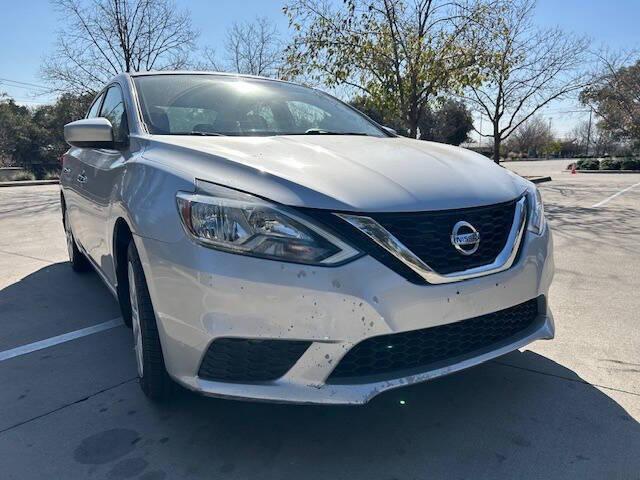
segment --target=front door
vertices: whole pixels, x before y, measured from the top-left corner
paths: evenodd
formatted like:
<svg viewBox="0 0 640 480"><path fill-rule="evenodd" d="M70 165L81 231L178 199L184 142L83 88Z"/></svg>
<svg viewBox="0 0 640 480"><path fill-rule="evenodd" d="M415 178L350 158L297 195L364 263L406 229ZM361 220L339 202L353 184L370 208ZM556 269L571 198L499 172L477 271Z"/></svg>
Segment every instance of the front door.
<svg viewBox="0 0 640 480"><path fill-rule="evenodd" d="M115 149L84 149L83 162L84 171L82 179L83 191L83 208L81 208L82 222L84 226L81 242L87 254L112 284L115 285L115 274L111 257L112 245L112 231L113 225L109 222L111 210L112 193L122 172L128 151L127 147L129 134L126 112L122 91L119 85L115 84L108 88L98 116L108 119L112 123Z"/></svg>
<svg viewBox="0 0 640 480"><path fill-rule="evenodd" d="M64 194L67 219L70 223L71 229L77 242L84 250L85 238L87 232L86 217L85 211L87 207L86 200L85 184L87 167L87 161L91 154L91 149L76 147L71 147L65 156L64 165L61 174L61 183L65 188ZM98 95L87 113L86 118L95 118L99 116L101 106L104 99L104 92Z"/></svg>

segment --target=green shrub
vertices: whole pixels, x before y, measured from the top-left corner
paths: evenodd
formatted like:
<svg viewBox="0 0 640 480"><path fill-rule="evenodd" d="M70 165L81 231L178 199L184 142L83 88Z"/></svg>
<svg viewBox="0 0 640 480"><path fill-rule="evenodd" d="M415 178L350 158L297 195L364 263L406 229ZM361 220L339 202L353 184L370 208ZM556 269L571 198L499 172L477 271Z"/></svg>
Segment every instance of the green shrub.
<svg viewBox="0 0 640 480"><path fill-rule="evenodd" d="M58 180L59 178L59 173L60 172L56 171L49 170L44 173L43 178L45 180Z"/></svg>
<svg viewBox="0 0 640 480"><path fill-rule="evenodd" d="M590 159L582 159L577 162L577 169L580 170L599 170L599 167L600 163L598 160Z"/></svg>
<svg viewBox="0 0 640 480"><path fill-rule="evenodd" d="M32 181L36 179L35 175L32 172L26 171L18 173L14 178L13 181Z"/></svg>
<svg viewBox="0 0 640 480"><path fill-rule="evenodd" d="M640 159L634 158L625 158L621 160L621 169L626 170L640 170Z"/></svg>
<svg viewBox="0 0 640 480"><path fill-rule="evenodd" d="M599 165L600 170L620 170L621 168L622 161L620 159L610 158L604 158L600 163L600 167Z"/></svg>

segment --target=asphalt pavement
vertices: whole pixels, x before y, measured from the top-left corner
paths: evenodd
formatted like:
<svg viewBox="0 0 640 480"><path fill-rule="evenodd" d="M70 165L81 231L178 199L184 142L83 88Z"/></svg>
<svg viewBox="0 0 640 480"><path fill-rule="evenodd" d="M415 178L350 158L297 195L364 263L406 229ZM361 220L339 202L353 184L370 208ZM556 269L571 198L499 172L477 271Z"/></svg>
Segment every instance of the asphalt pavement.
<svg viewBox="0 0 640 480"><path fill-rule="evenodd" d="M512 162L504 165L524 175L550 175L554 180L540 185L555 242L556 277L549 297L557 325L557 336L478 367L428 383L388 392L362 407L328 407L262 404L205 398L182 391L170 405L158 406L147 401L138 387L130 330L107 323L119 317L118 306L95 273L74 274L68 265L56 186L0 188L0 479L40 479L312 479L640 479L640 175L571 174L563 171L567 161ZM108 327L65 342L60 336L72 332L85 332L98 324ZM26 353L35 344L39 349Z"/></svg>

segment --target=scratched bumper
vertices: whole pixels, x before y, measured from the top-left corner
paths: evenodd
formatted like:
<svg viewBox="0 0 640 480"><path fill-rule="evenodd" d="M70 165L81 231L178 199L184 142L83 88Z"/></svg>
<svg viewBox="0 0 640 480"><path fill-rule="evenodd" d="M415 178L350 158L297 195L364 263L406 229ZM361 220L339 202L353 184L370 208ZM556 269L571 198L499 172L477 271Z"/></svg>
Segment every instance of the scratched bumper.
<svg viewBox="0 0 640 480"><path fill-rule="evenodd" d="M547 306L531 326L516 336L467 356L432 365L426 371L404 377L351 385L325 383L333 369L353 346L369 337L426 328L456 322L505 309L542 295L547 296L554 269L551 237L548 231L542 236L526 235L518 263L507 271L458 283L438 285L414 285L369 256L336 268L303 266L229 254L196 246L186 239L176 243L165 243L139 237L134 238L142 259L159 325L166 365L171 376L185 387L212 396L282 402L329 404L363 404L383 391L428 380L473 366L522 347L536 340L554 338L553 316ZM276 381L250 384L207 381L197 376L200 363L211 341L220 337L228 337L303 340L312 342L311 346L285 375Z"/></svg>

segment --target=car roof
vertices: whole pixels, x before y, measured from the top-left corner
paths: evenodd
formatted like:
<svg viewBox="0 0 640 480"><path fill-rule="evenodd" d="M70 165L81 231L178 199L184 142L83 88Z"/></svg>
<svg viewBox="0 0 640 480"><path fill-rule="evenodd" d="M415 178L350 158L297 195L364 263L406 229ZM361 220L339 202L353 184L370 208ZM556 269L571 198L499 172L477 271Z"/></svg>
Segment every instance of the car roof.
<svg viewBox="0 0 640 480"><path fill-rule="evenodd" d="M238 78L244 78L262 80L285 83L294 84L293 82L261 76L226 72L193 70L194 71L184 70L177 70L173 71L148 71L130 72L124 74L133 77L152 76L169 75L203 75L220 76Z"/></svg>

